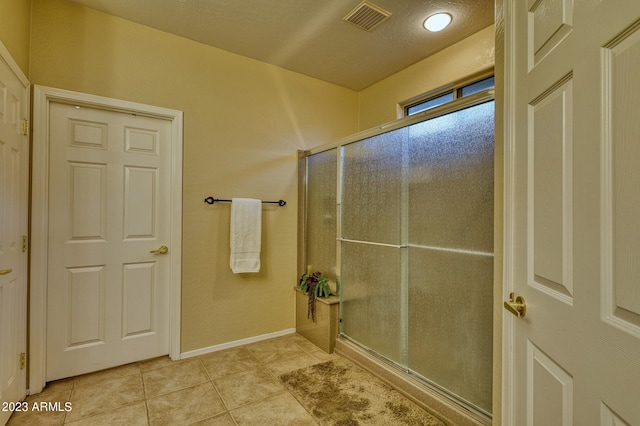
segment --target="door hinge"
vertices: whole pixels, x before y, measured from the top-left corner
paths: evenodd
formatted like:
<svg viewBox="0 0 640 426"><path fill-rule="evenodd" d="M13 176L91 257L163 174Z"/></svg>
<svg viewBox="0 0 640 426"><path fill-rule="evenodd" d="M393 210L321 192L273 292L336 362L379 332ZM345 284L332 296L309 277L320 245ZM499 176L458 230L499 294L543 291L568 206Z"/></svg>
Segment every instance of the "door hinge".
<svg viewBox="0 0 640 426"><path fill-rule="evenodd" d="M26 353L21 353L20 356L20 369L24 369L26 366Z"/></svg>
<svg viewBox="0 0 640 426"><path fill-rule="evenodd" d="M27 236L22 236L22 251L23 253L27 251Z"/></svg>
<svg viewBox="0 0 640 426"><path fill-rule="evenodd" d="M27 120L22 120L22 130L24 135L29 135L29 121Z"/></svg>

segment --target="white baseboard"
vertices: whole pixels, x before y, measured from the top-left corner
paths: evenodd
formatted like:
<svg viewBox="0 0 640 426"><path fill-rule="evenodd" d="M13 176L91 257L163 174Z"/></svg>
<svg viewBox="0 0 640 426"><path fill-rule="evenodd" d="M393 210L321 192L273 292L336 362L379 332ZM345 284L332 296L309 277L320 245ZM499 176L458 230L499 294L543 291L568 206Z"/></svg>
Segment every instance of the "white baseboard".
<svg viewBox="0 0 640 426"><path fill-rule="evenodd" d="M181 353L180 359L184 359L218 351L244 345L261 341L296 333L296 328L291 328L275 332L261 335L212 346Z"/></svg>

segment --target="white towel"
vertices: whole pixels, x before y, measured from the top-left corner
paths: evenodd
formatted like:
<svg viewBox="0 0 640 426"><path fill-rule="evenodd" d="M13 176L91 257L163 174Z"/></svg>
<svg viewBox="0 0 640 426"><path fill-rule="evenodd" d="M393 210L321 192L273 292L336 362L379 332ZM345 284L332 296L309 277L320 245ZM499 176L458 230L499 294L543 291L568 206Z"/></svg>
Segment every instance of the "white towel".
<svg viewBox="0 0 640 426"><path fill-rule="evenodd" d="M230 245L231 251L230 266L234 274L241 273L256 273L260 271L261 231L261 225L262 205L261 200L241 198L233 198L231 206L230 235Z"/></svg>

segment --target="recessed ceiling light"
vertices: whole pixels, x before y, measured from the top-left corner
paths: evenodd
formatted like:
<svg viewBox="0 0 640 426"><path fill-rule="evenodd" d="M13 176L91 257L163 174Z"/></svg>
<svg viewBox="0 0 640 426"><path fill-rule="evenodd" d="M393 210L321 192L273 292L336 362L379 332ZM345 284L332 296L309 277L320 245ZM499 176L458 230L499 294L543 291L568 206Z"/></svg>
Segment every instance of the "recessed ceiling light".
<svg viewBox="0 0 640 426"><path fill-rule="evenodd" d="M428 30L434 32L440 31L449 25L452 19L451 15L447 13L439 13L432 15L427 18L424 23L424 27Z"/></svg>

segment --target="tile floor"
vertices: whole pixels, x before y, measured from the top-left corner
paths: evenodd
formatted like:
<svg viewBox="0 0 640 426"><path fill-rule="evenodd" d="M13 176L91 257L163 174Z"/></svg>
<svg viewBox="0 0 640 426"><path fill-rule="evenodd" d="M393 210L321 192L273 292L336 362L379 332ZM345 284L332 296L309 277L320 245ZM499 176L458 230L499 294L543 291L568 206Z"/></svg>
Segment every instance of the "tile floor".
<svg viewBox="0 0 640 426"><path fill-rule="evenodd" d="M141 425L292 425L301 426L318 424L285 388L277 377L281 374L328 360L338 355L329 355L301 336L294 334L174 362L164 357L50 383L41 393L26 398L30 408L42 402L58 402L61 410L16 412L8 422L8 426L27 425L124 425L128 426ZM65 402L71 402L71 411L64 411Z"/></svg>

